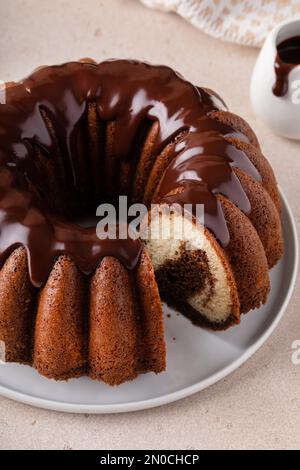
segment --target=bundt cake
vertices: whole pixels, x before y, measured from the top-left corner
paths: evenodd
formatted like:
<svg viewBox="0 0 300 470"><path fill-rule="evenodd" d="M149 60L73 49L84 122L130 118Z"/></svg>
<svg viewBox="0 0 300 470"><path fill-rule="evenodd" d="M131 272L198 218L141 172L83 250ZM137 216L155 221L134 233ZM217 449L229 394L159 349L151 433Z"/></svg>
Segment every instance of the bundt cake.
<svg viewBox="0 0 300 470"><path fill-rule="evenodd" d="M99 64L87 61L40 68L21 82L6 84L6 104L0 105L0 338L5 344L6 360L33 365L41 374L54 379L66 379L86 374L111 384L118 384L135 377L141 372L153 371L157 373L165 369L165 348L161 305L157 285L163 300L199 325L220 330L239 323L241 314L259 306L266 301L269 290L269 270L281 258L283 251L280 216L280 199L273 171L261 151L255 134L244 120L228 111L222 99L211 90L194 86L168 67L124 60L110 60ZM83 228L75 222L104 202L116 203L119 195L126 195L131 203L144 203L148 208L145 237L101 241L96 235L95 228ZM203 220L199 220L196 209L200 204L204 209ZM171 229L168 237L160 236L168 223Z"/></svg>

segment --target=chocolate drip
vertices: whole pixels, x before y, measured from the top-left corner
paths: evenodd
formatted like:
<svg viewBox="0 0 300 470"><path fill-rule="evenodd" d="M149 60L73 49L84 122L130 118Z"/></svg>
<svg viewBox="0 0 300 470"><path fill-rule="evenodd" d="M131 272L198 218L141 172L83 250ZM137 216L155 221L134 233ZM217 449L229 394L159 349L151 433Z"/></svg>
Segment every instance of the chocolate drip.
<svg viewBox="0 0 300 470"><path fill-rule="evenodd" d="M296 66L300 65L300 36L296 36L287 39L281 42L277 47L277 53L274 66L275 69L276 79L275 83L273 87L273 92L275 96L281 97L287 94L288 90L288 78L290 73Z"/></svg>
<svg viewBox="0 0 300 470"><path fill-rule="evenodd" d="M239 167L255 178L260 179L259 174L243 151L239 150L227 141L227 137L236 137L247 141L247 137L232 128L213 119L209 114L216 110L225 110L226 106L220 97L209 90L196 87L186 81L168 67L151 65L133 61L113 60L98 64L73 62L57 66L40 68L27 78L7 88L6 105L0 105L0 214L1 218L0 257L1 264L16 245L24 245L28 253L31 281L37 286L41 286L45 281L56 257L63 253L69 254L83 274L91 274L102 256L111 255L117 257L130 269L136 267L142 247L139 240L98 240L94 229L84 229L52 213L46 200L38 203L28 187L28 181L37 181L39 176L33 164L34 152L37 147L50 158L57 152L56 136L64 161L66 184L75 191L83 191L79 165L84 157L84 140L81 133L82 123L86 122L89 103L95 103L100 121L115 122L114 153L120 161L130 161L136 153L133 148L137 132L145 120L159 121L159 132L154 151L157 155L172 139L183 131L187 131L175 146L173 159L162 180L158 193L161 201L205 205L205 224L225 246L230 239L222 210L215 195L219 192L231 199L245 213L251 211L249 202L232 168ZM46 114L53 125L54 133L50 132L45 119ZM183 189L177 194L170 197L173 190L179 186Z"/></svg>

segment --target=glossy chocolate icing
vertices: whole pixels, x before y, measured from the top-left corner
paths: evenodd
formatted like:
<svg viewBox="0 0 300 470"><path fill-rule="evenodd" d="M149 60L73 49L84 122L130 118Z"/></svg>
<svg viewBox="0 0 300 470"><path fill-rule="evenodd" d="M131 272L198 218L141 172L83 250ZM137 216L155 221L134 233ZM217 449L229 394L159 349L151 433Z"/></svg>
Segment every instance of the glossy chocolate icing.
<svg viewBox="0 0 300 470"><path fill-rule="evenodd" d="M276 79L275 83L273 87L273 92L275 96L281 97L285 95L288 91L288 78L290 73L296 66L300 65L300 36L295 36L285 40L278 44L277 49L277 53L274 66L275 69Z"/></svg>
<svg viewBox="0 0 300 470"><path fill-rule="evenodd" d="M259 181L260 176L244 152L234 147L225 139L232 136L247 141L247 137L236 130L213 119L209 114L215 110L227 110L220 97L209 90L193 86L168 67L151 65L134 61L112 60L98 64L92 63L73 62L57 66L42 67L27 78L7 88L6 104L0 106L0 211L1 223L0 246L0 263L4 262L9 253L18 245L24 245L28 253L30 277L34 285L40 286L45 282L55 259L62 253L68 253L81 271L89 275L103 256L112 255L118 258L130 269L135 267L141 251L140 240L98 240L94 228L83 228L52 212L46 203L38 203L24 182L24 175L32 178L35 170L32 164L34 147L39 147L46 155L53 156L57 151L54 139L45 122L42 110L50 117L63 157L68 168L69 185L75 189L80 187L80 173L78 163L84 156L78 137L81 123L87 118L88 103L95 103L100 120L115 123L114 154L121 160L129 161L132 157L135 136L144 121L158 121L160 129L154 151L157 155L173 138L186 131L175 145L174 157L161 182L158 193L160 201L196 204L205 204L205 224L224 246L229 242L229 235L221 206L215 195L220 192L226 196L244 212L250 212L250 204L232 168L237 166ZM183 189L175 196L173 190L179 186Z"/></svg>

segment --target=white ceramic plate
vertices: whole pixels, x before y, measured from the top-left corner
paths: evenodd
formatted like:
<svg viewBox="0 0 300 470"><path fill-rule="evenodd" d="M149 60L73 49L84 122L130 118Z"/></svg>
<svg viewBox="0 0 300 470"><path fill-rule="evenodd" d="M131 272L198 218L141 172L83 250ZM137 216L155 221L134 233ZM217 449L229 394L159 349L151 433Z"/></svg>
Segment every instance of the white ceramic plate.
<svg viewBox="0 0 300 470"><path fill-rule="evenodd" d="M247 360L267 339L275 328L284 312L292 293L296 278L298 258L297 236L294 221L286 199L282 195L283 207L282 217L286 251L284 258L271 272L271 280L272 288L267 305L244 316L240 325L225 332L217 333L204 330L193 326L188 320L165 308L165 312L171 313L170 319L166 314L167 362L167 371L160 375L146 374L133 381L114 388L87 378L73 379L67 382L56 382L42 377L32 368L15 364L0 364L0 395L35 406L62 411L83 413L112 413L139 410L157 406L178 400L210 386L226 376Z"/></svg>

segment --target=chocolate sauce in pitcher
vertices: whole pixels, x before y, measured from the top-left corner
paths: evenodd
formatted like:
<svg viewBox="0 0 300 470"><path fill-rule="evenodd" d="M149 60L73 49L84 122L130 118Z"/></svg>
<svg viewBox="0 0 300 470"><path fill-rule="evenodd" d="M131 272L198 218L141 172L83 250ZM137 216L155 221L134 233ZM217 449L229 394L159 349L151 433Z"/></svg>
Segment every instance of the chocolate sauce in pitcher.
<svg viewBox="0 0 300 470"><path fill-rule="evenodd" d="M300 65L300 35L298 35L287 39L279 43L277 47L277 54L274 65L276 77L275 83L273 87L273 92L275 96L281 97L285 95L288 91L288 87L289 85L288 80L290 72L297 66Z"/></svg>

